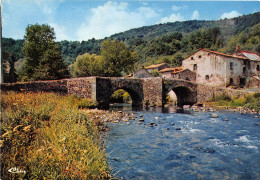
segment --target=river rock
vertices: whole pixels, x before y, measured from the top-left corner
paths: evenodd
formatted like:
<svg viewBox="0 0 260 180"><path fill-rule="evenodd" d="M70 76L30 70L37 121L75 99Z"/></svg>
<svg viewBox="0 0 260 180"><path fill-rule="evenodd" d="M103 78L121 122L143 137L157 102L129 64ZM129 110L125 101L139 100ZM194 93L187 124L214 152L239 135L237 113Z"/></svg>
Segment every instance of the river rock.
<svg viewBox="0 0 260 180"><path fill-rule="evenodd" d="M176 125L174 124L176 123L172 123L172 126Z"/></svg>
<svg viewBox="0 0 260 180"><path fill-rule="evenodd" d="M222 120L224 121L228 121L230 120L226 118L224 119Z"/></svg>
<svg viewBox="0 0 260 180"><path fill-rule="evenodd" d="M212 114L211 117L214 118L218 118L218 115L216 114Z"/></svg>
<svg viewBox="0 0 260 180"><path fill-rule="evenodd" d="M178 127L174 130L182 130L180 129L182 128Z"/></svg>
<svg viewBox="0 0 260 180"><path fill-rule="evenodd" d="M156 123L152 122L150 124L151 127L155 126L155 124Z"/></svg>
<svg viewBox="0 0 260 180"><path fill-rule="evenodd" d="M141 118L140 120L139 118L139 122L143 122L145 120Z"/></svg>
<svg viewBox="0 0 260 180"><path fill-rule="evenodd" d="M260 117L256 115L255 117L254 115L254 118L258 118Z"/></svg>

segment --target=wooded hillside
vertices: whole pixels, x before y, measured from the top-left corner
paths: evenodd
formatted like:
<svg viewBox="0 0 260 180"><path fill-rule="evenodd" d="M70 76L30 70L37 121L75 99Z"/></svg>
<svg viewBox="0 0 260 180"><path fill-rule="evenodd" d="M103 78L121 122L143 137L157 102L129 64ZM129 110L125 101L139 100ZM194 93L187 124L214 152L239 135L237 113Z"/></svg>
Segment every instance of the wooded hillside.
<svg viewBox="0 0 260 180"><path fill-rule="evenodd" d="M113 35L107 38L122 40L132 50L137 52L138 56L138 60L136 66L137 69L144 65L148 65L153 63L168 62L175 66L181 65L181 60L183 59L200 48L206 48L217 51L227 53L232 53L238 44L243 50L247 50L260 53L260 12L258 12L253 14L241 16L236 18L213 21L199 21L195 20L189 21L160 24L133 29ZM101 43L104 39L99 40L93 39L81 42L77 41L67 41L67 40L59 42L60 47L63 58L68 65L74 63L77 56L86 53L99 55ZM23 57L21 49L25 40L14 40L10 38L3 38L3 50L14 55L16 60L17 60Z"/></svg>

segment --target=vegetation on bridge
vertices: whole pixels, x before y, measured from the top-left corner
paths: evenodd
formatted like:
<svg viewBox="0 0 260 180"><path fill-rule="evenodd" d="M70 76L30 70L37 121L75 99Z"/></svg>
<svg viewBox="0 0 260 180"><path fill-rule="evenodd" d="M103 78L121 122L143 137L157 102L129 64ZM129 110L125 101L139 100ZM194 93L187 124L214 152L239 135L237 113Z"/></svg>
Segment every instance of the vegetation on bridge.
<svg viewBox="0 0 260 180"><path fill-rule="evenodd" d="M1 118L1 177L4 179L16 179L19 177L27 177L27 179L110 179L105 153L100 140L99 127L101 125L89 120L88 114L77 108L82 104L81 100L72 96L68 97L50 93L18 93L11 92L7 93L2 93L1 104L2 109ZM27 173L13 174L7 171L14 167Z"/></svg>

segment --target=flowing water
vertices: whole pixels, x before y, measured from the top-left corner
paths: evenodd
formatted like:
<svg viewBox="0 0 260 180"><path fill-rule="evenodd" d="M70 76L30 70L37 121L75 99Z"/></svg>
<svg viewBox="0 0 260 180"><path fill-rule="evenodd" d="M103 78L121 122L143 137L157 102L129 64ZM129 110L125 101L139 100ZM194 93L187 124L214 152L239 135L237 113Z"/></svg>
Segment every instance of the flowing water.
<svg viewBox="0 0 260 180"><path fill-rule="evenodd" d="M239 179L244 180L253 179L251 180L260 179L260 119L250 115L240 115L239 113L223 112L214 112L219 118L213 118L211 113L196 112L176 113L164 113L156 111L135 111L137 119L127 122L113 123L109 124L110 130L106 150L108 157L108 162L112 171L116 178L129 179L145 179L149 180L156 179L168 180L177 179L189 180L202 179ZM145 120L140 123L139 118Z"/></svg>

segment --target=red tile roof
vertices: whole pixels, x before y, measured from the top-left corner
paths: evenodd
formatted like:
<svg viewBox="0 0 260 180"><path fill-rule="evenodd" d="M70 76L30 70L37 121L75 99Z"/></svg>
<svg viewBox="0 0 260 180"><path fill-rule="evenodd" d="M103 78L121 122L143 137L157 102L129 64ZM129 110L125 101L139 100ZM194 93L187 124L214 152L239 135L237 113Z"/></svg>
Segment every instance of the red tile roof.
<svg viewBox="0 0 260 180"><path fill-rule="evenodd" d="M173 68L166 68L159 71L160 73L164 72L175 71L180 70L183 68L181 67L175 67Z"/></svg>
<svg viewBox="0 0 260 180"><path fill-rule="evenodd" d="M158 64L154 64L147 67L144 68L146 69L152 69L157 68L167 63L165 61L164 63Z"/></svg>
<svg viewBox="0 0 260 180"><path fill-rule="evenodd" d="M228 57L236 58L248 60L248 58L239 56L231 55L226 54L214 51L210 50L204 49L201 48L201 49L197 51L191 55L184 59L184 60L192 56L198 52L200 51L204 51L215 54Z"/></svg>

